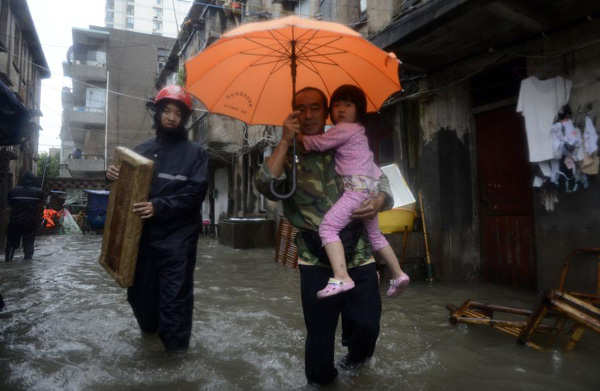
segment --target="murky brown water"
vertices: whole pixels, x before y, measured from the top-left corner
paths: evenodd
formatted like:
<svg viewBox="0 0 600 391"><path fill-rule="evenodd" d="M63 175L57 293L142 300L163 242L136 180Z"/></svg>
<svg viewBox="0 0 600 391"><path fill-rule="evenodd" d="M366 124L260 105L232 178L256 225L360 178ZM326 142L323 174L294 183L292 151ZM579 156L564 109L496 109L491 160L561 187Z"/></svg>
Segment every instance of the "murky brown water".
<svg viewBox="0 0 600 391"><path fill-rule="evenodd" d="M0 390L283 390L307 388L303 370L304 327L299 296L299 272L273 262L273 250L234 251L210 239L201 239L196 271L194 324L190 351L178 356L166 354L158 338L142 339L124 293L97 262L102 237L92 235L39 237L33 261L23 261L21 253L13 263L0 262L0 290L8 306L0 313ZM336 383L325 389L341 390L599 390L600 337L588 331L573 352L559 348L544 354L516 344L512 337L488 328L449 325L445 304L451 302L457 305L467 298L528 308L535 302L537 295L486 284L427 284L415 282L401 299L383 301L382 331L374 358L363 368L350 372L342 372ZM345 350L339 345L335 355L341 360Z"/></svg>

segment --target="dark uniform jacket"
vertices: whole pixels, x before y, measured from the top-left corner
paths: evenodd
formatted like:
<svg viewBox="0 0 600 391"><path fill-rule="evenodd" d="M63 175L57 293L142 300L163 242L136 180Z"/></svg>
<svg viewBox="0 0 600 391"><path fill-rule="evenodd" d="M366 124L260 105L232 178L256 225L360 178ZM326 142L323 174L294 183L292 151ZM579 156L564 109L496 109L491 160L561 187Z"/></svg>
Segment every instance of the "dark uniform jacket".
<svg viewBox="0 0 600 391"><path fill-rule="evenodd" d="M153 256L166 256L187 255L191 250L195 250L198 236L201 226L201 206L207 190L207 160L206 153L199 144L186 140L165 141L158 138L154 138L146 141L135 148L136 152L154 161L153 178L148 200L154 204L154 216L144 222L144 228L141 241L142 245L141 250L149 253Z"/></svg>
<svg viewBox="0 0 600 391"><path fill-rule="evenodd" d="M10 224L24 226L37 224L38 214L38 206L43 200L43 193L41 189L33 186L35 179L32 173L27 173L31 175L25 174L19 185L13 188L8 195L8 203L11 207L10 220Z"/></svg>

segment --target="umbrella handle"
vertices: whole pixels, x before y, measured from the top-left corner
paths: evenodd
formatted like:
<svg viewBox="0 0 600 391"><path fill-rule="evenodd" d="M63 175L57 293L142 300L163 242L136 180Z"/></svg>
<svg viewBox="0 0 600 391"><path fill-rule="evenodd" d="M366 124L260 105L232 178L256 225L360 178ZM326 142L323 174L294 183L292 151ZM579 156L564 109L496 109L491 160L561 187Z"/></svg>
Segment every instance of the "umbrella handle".
<svg viewBox="0 0 600 391"><path fill-rule="evenodd" d="M293 142L293 153L292 176L292 187L289 193L285 194L278 194L275 190L275 184L273 179L270 184L270 189L273 196L281 200L287 199L291 197L295 193L296 187L296 171L297 173L296 162L297 157L296 154L296 140L294 137Z"/></svg>

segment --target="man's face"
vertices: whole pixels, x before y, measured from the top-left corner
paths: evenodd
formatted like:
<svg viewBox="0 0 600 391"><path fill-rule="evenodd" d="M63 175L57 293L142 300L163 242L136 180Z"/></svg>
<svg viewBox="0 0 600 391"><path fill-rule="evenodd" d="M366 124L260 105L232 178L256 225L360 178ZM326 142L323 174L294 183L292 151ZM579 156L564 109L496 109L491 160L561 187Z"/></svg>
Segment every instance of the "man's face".
<svg viewBox="0 0 600 391"><path fill-rule="evenodd" d="M321 94L313 90L308 90L300 92L296 96L295 102L296 104L294 110L301 112L298 117L300 124L300 128L303 134L310 135L318 134L323 132L326 121L327 113Z"/></svg>
<svg viewBox="0 0 600 391"><path fill-rule="evenodd" d="M174 129L178 128L181 122L182 118L182 111L173 103L167 103L164 108L160 116L161 126L166 129Z"/></svg>

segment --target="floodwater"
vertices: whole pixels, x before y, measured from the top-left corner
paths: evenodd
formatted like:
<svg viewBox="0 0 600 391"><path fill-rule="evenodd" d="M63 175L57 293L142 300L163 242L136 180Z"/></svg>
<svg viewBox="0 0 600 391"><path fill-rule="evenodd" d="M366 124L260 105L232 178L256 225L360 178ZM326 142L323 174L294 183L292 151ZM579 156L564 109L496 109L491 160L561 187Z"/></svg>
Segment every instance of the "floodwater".
<svg viewBox="0 0 600 391"><path fill-rule="evenodd" d="M279 390L308 389L303 371L304 327L299 296L299 271L274 263L271 249L242 251L220 246L212 239L200 239L195 281L195 301L193 333L189 351L179 355L166 354L158 338L141 337L124 293L97 262L101 241L100 235L38 237L33 261L23 261L21 252L13 263L0 263L0 289L7 306L0 314L0 390ZM536 294L485 284L428 284L414 282L400 299L383 300L382 330L375 355L364 367L350 371L342 371L336 382L324 389L335 390L599 390L600 336L587 331L574 351L563 350L563 340L551 352L539 352L516 344L513 337L483 326L449 325L445 303L460 305L466 298L529 308L536 302ZM341 359L345 352L338 335L336 358Z"/></svg>

